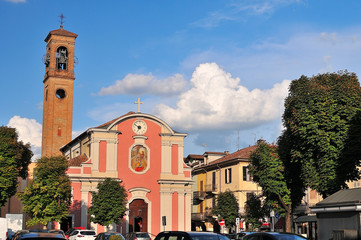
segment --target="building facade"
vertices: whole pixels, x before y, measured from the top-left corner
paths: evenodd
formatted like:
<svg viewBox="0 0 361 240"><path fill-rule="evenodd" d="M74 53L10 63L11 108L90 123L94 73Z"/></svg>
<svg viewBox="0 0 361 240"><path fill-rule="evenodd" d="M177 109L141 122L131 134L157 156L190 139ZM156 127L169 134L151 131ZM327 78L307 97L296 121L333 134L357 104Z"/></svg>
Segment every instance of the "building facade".
<svg viewBox="0 0 361 240"><path fill-rule="evenodd" d="M192 176L195 183L193 187L193 191L192 224L193 230L199 230L214 231L217 226L219 219L212 214L212 210L216 203L217 194L227 191L233 192L239 204L239 213L241 217L245 212L245 202L254 194L258 195L261 194L262 190L256 183L252 181L252 177L248 171L249 159L250 154L257 146L251 146L235 152L231 154L225 153L207 152L203 154L203 160L199 158L199 155L190 155L187 157L185 163L193 165ZM241 218L239 228L245 229L245 223Z"/></svg>
<svg viewBox="0 0 361 240"><path fill-rule="evenodd" d="M148 232L154 235L164 230L182 230L187 231L191 230L192 181L191 176L191 169L183 163L183 141L186 134L176 132L167 124L157 117L142 113L129 112L129 113L95 128L90 128L61 148L61 152L69 159L70 165L68 173L72 183L73 201L70 214L66 224L70 222L72 227L78 227L82 226L95 229L97 232L104 231L104 227L90 222L88 213L88 209L91 203L91 192L97 190L97 184L107 178L117 179L128 192L128 211L121 226L114 226L114 230L124 233L136 231Z"/></svg>

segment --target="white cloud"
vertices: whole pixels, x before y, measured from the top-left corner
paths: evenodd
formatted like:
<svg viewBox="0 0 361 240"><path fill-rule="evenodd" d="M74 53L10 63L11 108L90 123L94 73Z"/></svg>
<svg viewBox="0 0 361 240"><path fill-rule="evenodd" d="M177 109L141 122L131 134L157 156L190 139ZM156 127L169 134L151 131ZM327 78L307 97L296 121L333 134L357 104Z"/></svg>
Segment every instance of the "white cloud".
<svg viewBox="0 0 361 240"><path fill-rule="evenodd" d="M6 125L13 128L16 128L17 131L19 136L19 140L23 141L25 143L30 143L32 152L34 153L33 160L40 158L41 154L42 129L42 125L39 123L34 119L23 118L19 116L15 116L10 119L8 124Z"/></svg>
<svg viewBox="0 0 361 240"><path fill-rule="evenodd" d="M183 91L187 84L184 78L181 74L176 74L172 76L162 80L158 79L150 73L148 75L136 74L128 74L125 78L121 80L117 80L114 85L100 89L99 95L117 95L121 94L138 95L150 94L151 95L161 95L168 96L180 93L182 91Z"/></svg>
<svg viewBox="0 0 361 240"><path fill-rule="evenodd" d="M303 75L311 76L319 73L330 72L335 72L346 69L359 75L361 74L360 64L361 58L361 27L356 27L338 32L331 32L303 31L290 36L280 34L279 39L266 39L262 42L258 42L249 46L235 47L230 52L224 52L222 48L212 48L189 56L182 62L182 66L183 71L192 71L201 62L211 62L216 61L219 65L227 67L227 70L242 78L243 85L252 88L272 88L273 84L284 79L296 79ZM286 28L285 32L291 31Z"/></svg>
<svg viewBox="0 0 361 240"><path fill-rule="evenodd" d="M285 80L280 83L274 84L273 88L264 90L257 89L249 90L240 84L240 79L232 77L231 74L223 70L215 63L205 63L199 65L193 73L191 80L191 89L181 94L175 108L160 103L155 110L156 114L167 121L170 125L182 130L191 131L213 130L214 131L221 130L244 129L257 126L274 120L281 117L284 99L287 95L290 81Z"/></svg>
<svg viewBox="0 0 361 240"><path fill-rule="evenodd" d="M24 3L27 1L25 0L5 0L5 1L13 3Z"/></svg>
<svg viewBox="0 0 361 240"><path fill-rule="evenodd" d="M240 1L231 1L225 8L215 11L209 12L207 16L203 18L192 23L192 25L200 27L208 28L215 27L219 26L221 22L228 21L245 21L250 16L268 15L274 13L276 9L297 3L298 4L303 2L303 0L244 0Z"/></svg>

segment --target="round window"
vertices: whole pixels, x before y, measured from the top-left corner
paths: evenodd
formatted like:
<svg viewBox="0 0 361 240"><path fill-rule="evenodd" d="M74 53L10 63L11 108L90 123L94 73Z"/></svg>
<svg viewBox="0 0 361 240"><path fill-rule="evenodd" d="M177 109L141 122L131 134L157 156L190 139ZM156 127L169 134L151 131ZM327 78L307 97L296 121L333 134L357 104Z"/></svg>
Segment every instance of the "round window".
<svg viewBox="0 0 361 240"><path fill-rule="evenodd" d="M57 98L62 99L66 97L66 95L65 90L61 89L57 89L56 92L56 94Z"/></svg>

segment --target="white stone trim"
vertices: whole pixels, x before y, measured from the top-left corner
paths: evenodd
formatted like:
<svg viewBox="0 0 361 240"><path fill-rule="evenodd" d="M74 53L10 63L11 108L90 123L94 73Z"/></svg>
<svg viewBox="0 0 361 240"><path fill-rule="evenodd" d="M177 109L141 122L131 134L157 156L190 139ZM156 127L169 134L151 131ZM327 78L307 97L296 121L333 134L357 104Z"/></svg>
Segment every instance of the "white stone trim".
<svg viewBox="0 0 361 240"><path fill-rule="evenodd" d="M128 199L127 205L127 209L129 209L129 208L130 204L133 200L140 199L144 200L148 205L147 218L147 225L148 232L151 232L152 230L152 202L148 199L146 195L150 192L150 190L145 188L133 188L128 191L132 194L132 198ZM129 210L128 211L126 217L126 232L129 232Z"/></svg>

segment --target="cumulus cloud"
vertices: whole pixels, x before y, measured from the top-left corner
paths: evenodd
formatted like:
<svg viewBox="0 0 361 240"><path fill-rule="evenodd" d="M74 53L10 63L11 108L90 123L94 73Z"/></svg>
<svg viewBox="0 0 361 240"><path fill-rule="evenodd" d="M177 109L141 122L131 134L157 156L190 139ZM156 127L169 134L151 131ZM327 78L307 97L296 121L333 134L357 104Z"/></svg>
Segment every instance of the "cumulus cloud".
<svg viewBox="0 0 361 240"><path fill-rule="evenodd" d="M8 124L6 125L13 128L16 128L17 131L19 136L19 140L23 141L25 143L30 143L31 145L31 150L33 151L34 155L32 159L34 160L40 158L41 154L42 129L42 125L35 120L36 119L23 118L19 116L15 116L10 119Z"/></svg>
<svg viewBox="0 0 361 240"><path fill-rule="evenodd" d="M176 128L187 131L220 130L245 129L255 127L265 123L273 121L281 116L283 109L284 98L287 96L290 80L285 80L280 83L273 84L273 88L264 90L256 89L250 90L241 85L240 79L232 77L232 75L224 70L215 63L205 63L199 65L192 74L191 81L191 88L187 91L181 94L175 108L164 104L159 104L155 110L156 114Z"/></svg>
<svg viewBox="0 0 361 240"><path fill-rule="evenodd" d="M164 96L178 94L185 89L187 83L184 78L181 74L176 74L165 79L158 79L150 73L148 75L136 74L128 74L125 78L121 80L117 80L114 85L107 87L103 88L99 91L99 95L117 95L121 94L138 95L143 95L147 94L152 95L162 95Z"/></svg>

